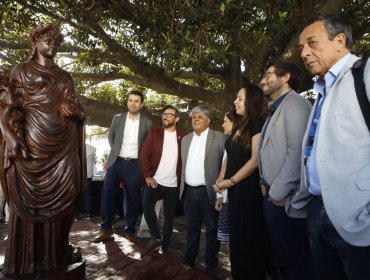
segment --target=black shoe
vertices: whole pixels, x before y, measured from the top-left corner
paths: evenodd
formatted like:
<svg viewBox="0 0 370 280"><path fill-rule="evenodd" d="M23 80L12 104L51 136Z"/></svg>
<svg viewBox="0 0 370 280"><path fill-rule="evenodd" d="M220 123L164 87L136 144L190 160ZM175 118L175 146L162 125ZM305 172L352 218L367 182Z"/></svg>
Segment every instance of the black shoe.
<svg viewBox="0 0 370 280"><path fill-rule="evenodd" d="M206 271L205 270L206 275L210 277L212 279L218 279L216 275L216 268L207 266Z"/></svg>
<svg viewBox="0 0 370 280"><path fill-rule="evenodd" d="M85 219L90 220L91 219L91 215L90 214L86 214L85 217Z"/></svg>
<svg viewBox="0 0 370 280"><path fill-rule="evenodd" d="M131 242L135 242L135 234L133 233L125 233L124 237Z"/></svg>
<svg viewBox="0 0 370 280"><path fill-rule="evenodd" d="M184 261L184 265L185 264L188 266L192 268L194 268L195 264L194 262L190 262Z"/></svg>
<svg viewBox="0 0 370 280"><path fill-rule="evenodd" d="M160 248L161 244L161 242L162 241L158 240L152 238L146 246L146 249L149 251L153 251Z"/></svg>

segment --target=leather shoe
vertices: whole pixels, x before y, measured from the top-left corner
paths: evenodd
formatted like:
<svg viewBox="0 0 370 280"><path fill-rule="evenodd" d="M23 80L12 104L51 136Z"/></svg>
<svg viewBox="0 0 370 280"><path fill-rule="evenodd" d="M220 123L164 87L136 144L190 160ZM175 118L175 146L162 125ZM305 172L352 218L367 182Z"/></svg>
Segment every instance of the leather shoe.
<svg viewBox="0 0 370 280"><path fill-rule="evenodd" d="M216 268L208 266L207 265L206 271L205 271L207 276L208 276L212 279L217 279L216 272Z"/></svg>
<svg viewBox="0 0 370 280"><path fill-rule="evenodd" d="M146 246L146 248L148 251L152 251L157 249L160 248L161 244L161 242L162 241L158 240L152 238Z"/></svg>
<svg viewBox="0 0 370 280"><path fill-rule="evenodd" d="M135 234L133 233L125 233L125 238L130 241L133 242L135 241Z"/></svg>
<svg viewBox="0 0 370 280"><path fill-rule="evenodd" d="M113 229L101 229L98 235L94 238L93 242L102 242L107 240L111 238L112 238L113 234Z"/></svg>

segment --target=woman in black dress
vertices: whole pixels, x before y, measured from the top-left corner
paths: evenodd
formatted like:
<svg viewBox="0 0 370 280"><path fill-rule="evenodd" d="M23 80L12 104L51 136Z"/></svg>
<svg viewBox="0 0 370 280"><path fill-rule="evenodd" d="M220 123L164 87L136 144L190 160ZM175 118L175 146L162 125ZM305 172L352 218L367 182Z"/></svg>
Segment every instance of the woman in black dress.
<svg viewBox="0 0 370 280"><path fill-rule="evenodd" d="M255 84L247 84L240 89L234 102L236 113L243 117L241 123L233 129L233 133L225 143L225 147L227 152L226 169L224 180L217 182L214 189L219 192L228 188L228 193L230 224L230 248L231 270L233 279L251 279L255 280L266 279L266 269L265 244L266 232L262 207L262 195L259 185L259 181L257 147L260 137L260 133L267 113L266 109L267 105L262 92Z"/></svg>

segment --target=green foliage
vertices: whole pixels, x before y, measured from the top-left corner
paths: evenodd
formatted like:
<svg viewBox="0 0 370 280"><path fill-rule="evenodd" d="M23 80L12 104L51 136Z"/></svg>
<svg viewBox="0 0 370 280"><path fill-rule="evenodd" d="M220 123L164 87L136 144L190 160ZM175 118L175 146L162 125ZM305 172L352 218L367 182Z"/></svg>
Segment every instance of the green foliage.
<svg viewBox="0 0 370 280"><path fill-rule="evenodd" d="M297 1L255 0L235 1L229 0L207 1L179 0L172 1L126 0L78 1L56 0L41 1L37 0L3 0L0 4L0 43L7 42L19 47L5 47L0 49L0 58L7 67L27 58L29 54L28 32L35 23L54 20L61 24L66 38L61 55L69 59L65 66L70 72L94 74L94 78L86 78L75 75L78 92L88 97L112 104L124 105L127 92L137 87L148 94L146 106L155 114L166 103L176 104L184 110L199 100L187 100L185 86L190 86L195 90L213 90L221 97L214 99L213 104L217 112L228 106L223 104L238 86L238 80L233 75L237 75L242 61L248 71L250 80L258 81L262 70L268 60L282 55L298 33L302 23L322 7L327 5L327 1L319 0ZM352 24L355 41L353 52L362 55L369 47L370 2L366 0L350 0L342 7L337 9L341 16ZM110 82L110 75L124 74L125 78L118 81ZM290 59L299 62L299 56L293 52ZM332 0L330 10L334 10L338 1ZM184 73L192 72L192 78L184 78ZM198 99L203 99L200 91ZM235 60L239 63L233 68ZM171 95L163 94L171 91ZM178 93L181 98L174 96Z"/></svg>

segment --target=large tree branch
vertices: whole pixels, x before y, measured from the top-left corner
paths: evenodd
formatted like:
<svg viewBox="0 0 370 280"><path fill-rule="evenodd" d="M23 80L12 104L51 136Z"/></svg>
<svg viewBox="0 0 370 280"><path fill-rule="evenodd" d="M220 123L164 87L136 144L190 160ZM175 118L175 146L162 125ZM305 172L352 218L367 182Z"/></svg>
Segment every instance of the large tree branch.
<svg viewBox="0 0 370 280"><path fill-rule="evenodd" d="M78 79L93 81L94 83L98 83L122 79L127 80L144 87L153 88L153 80L146 80L137 75L132 75L124 73L108 73L104 74L96 73L72 73L72 75ZM174 91L173 93L166 91L167 88L160 85L157 86L156 89L158 92L180 97L181 98L186 98L190 99L203 100L199 95L204 94L203 89L192 87L197 90L196 92L192 91L192 92L183 91L180 87L185 85L181 83L177 83L179 84L179 89ZM216 96L221 93L211 91L207 91ZM216 103L213 103L214 106L220 102Z"/></svg>
<svg viewBox="0 0 370 280"><path fill-rule="evenodd" d="M193 80L200 79L198 78L204 79L204 78L208 79L210 78L222 80L223 78L220 74L216 74L203 72L199 74L191 71L183 71L176 75L177 78Z"/></svg>
<svg viewBox="0 0 370 280"><path fill-rule="evenodd" d="M108 46L110 51L115 54L119 62L129 68L136 75L140 85L151 88L159 92L165 93L178 96L205 101L212 105L217 104L219 97L217 96L217 92L187 85L177 81L176 80L165 75L162 70L157 70L148 63L142 61L133 55L104 31L102 27L95 22L92 22L85 18L84 20L87 21L90 27L101 40Z"/></svg>

